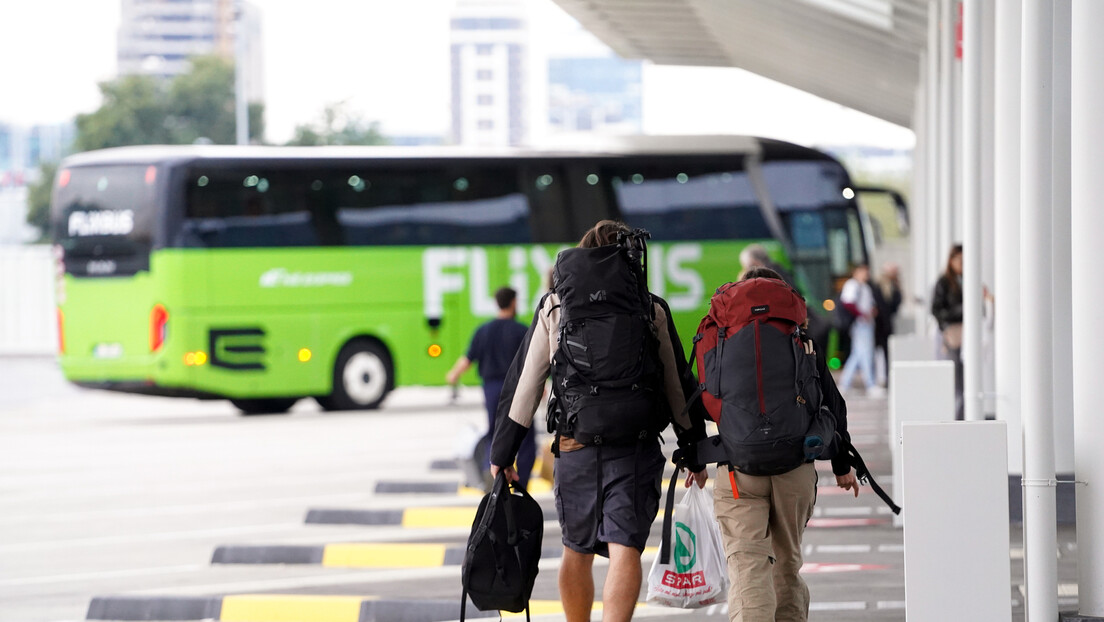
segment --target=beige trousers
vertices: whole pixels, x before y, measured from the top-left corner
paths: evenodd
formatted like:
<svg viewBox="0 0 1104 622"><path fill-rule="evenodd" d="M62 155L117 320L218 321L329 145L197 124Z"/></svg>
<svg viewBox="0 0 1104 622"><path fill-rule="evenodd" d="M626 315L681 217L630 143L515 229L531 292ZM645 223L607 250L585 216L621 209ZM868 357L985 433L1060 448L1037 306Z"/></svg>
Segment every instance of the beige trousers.
<svg viewBox="0 0 1104 622"><path fill-rule="evenodd" d="M812 517L816 496L817 473L812 462L784 474L776 476L752 476L735 472L739 498L734 500L727 466L720 465L715 482L714 503L724 543L731 585L729 592L729 617L732 622L806 622L808 615L810 591L798 572L803 564L801 544L806 522Z"/></svg>

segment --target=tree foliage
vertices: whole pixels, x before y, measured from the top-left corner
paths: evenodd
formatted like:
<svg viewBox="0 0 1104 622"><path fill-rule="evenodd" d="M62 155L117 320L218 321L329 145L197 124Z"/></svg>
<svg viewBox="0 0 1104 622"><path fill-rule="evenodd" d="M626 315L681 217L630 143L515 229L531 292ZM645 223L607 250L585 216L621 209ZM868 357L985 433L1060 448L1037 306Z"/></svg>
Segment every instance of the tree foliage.
<svg viewBox="0 0 1104 622"><path fill-rule="evenodd" d="M151 76L126 76L100 84L103 101L100 107L92 113L77 115L75 150L80 151L130 145L153 144L189 144L198 141L226 144L235 143L234 69L231 63L218 56L200 56L192 59L190 71L167 82ZM257 141L263 135L263 104L250 104L250 138Z"/></svg>
<svg viewBox="0 0 1104 622"><path fill-rule="evenodd" d="M39 179L28 186L28 199L27 223L38 228L44 237L49 231L50 212L49 214L53 184L58 166L56 162L47 162L40 165L40 174Z"/></svg>
<svg viewBox="0 0 1104 622"><path fill-rule="evenodd" d="M295 128L293 137L287 144L291 146L363 145L383 145L388 143L380 132L378 123L365 121L361 115L349 111L344 103L334 103L326 106L317 120L310 124L300 124Z"/></svg>

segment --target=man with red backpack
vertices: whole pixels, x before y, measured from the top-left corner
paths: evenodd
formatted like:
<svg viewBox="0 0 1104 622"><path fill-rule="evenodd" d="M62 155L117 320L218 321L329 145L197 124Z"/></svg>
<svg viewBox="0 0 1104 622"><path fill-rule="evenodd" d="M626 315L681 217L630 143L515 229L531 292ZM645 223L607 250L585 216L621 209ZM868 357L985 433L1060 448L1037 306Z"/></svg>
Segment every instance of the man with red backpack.
<svg viewBox="0 0 1104 622"><path fill-rule="evenodd" d="M823 360L804 333L808 317L803 298L769 268L751 268L737 282L722 286L711 301L710 313L703 319L694 341L703 405L717 423L721 435L705 440L686 464L720 462L714 490L714 504L724 543L730 579L729 616L733 622L806 621L808 616L809 590L799 574L802 563L802 536L808 520L812 517L818 476L812 461L831 457L837 485L858 495L859 484L851 468L853 452L847 430L846 407ZM865 465L855 467L866 476Z"/></svg>

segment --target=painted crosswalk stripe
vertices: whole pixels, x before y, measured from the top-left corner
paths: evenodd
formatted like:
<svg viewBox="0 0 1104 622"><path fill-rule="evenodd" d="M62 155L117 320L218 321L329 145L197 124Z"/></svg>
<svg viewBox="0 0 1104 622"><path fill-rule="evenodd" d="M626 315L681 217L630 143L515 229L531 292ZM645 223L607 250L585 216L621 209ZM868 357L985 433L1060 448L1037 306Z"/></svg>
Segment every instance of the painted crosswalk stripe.
<svg viewBox="0 0 1104 622"><path fill-rule="evenodd" d="M334 544L325 547L322 565L332 567L376 567L383 568L428 567L444 565L447 546L438 544L417 544L393 543L391 544Z"/></svg>
<svg viewBox="0 0 1104 622"><path fill-rule="evenodd" d="M809 611L858 611L867 609L867 603L863 601L819 602L814 601L809 604Z"/></svg>
<svg viewBox="0 0 1104 622"><path fill-rule="evenodd" d="M223 622L295 622L308 619L314 622L360 622L362 603L367 599L363 597L288 595L238 595L240 596L224 596L219 620Z"/></svg>
<svg viewBox="0 0 1104 622"><path fill-rule="evenodd" d="M859 545L819 545L815 547L816 552L824 554L857 553L868 553L872 550L870 545L857 544Z"/></svg>

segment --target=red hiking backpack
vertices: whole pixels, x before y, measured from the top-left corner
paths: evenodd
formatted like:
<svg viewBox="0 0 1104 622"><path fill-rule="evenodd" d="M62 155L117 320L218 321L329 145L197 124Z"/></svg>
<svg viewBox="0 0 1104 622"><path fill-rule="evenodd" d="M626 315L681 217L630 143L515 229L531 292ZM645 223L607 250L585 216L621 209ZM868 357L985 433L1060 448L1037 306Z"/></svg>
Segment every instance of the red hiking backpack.
<svg viewBox="0 0 1104 622"><path fill-rule="evenodd" d="M710 416L718 425L723 455L707 461L725 462L744 473L752 475L775 475L787 472L807 461L829 457L834 451L835 421L831 412L821 407L822 397L815 355L806 353L801 325L806 319L806 305L800 294L783 281L769 278L754 278L721 286L711 299L709 312L701 322L694 340L694 355L700 381L701 399Z"/></svg>

